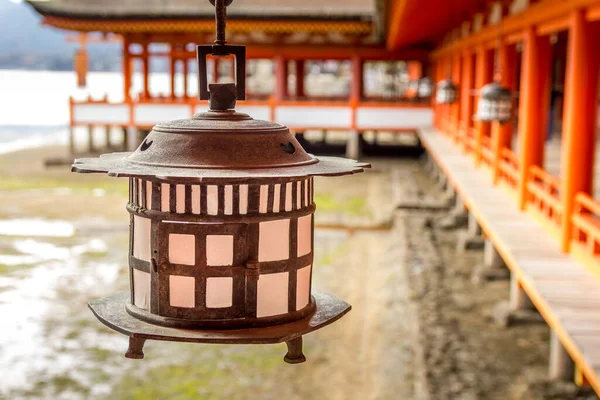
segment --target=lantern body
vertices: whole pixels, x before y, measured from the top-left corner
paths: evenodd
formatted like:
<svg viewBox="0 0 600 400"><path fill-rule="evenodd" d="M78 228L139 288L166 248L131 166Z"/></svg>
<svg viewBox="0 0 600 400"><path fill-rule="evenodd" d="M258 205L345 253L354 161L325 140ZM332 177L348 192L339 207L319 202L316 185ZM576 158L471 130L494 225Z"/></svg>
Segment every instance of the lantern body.
<svg viewBox="0 0 600 400"><path fill-rule="evenodd" d="M436 90L436 103L441 104L452 104L456 102L457 96L457 87L449 80L443 80L438 83Z"/></svg>
<svg viewBox="0 0 600 400"><path fill-rule="evenodd" d="M477 111L475 119L486 122L491 122L496 121L500 123L504 123L508 121L512 118L512 93L506 88L494 81L493 83L486 85L481 89L477 105Z"/></svg>
<svg viewBox="0 0 600 400"><path fill-rule="evenodd" d="M146 339L210 343L288 343L288 353L284 359L289 363L303 362L305 358L301 352L302 335L321 328L342 317L351 307L344 301L312 289L313 250L314 176L336 176L360 172L369 165L346 159L327 157L317 158L307 153L286 126L258 120L232 110L212 110L186 119L157 124L136 151L129 153L116 153L75 161L72 171L88 173L96 172L129 179L130 247L129 253L130 289L128 296L117 294L90 303L90 307L99 319L108 326L131 337L127 358L143 358L142 347Z"/></svg>
<svg viewBox="0 0 600 400"><path fill-rule="evenodd" d="M161 325L185 328L237 328L263 326L304 318L314 311L315 305L310 294L313 257L313 177L248 181L222 180L211 184L175 182L130 178L130 196L128 208L131 215L131 242L130 256L131 300L127 310L134 316Z"/></svg>
<svg viewBox="0 0 600 400"><path fill-rule="evenodd" d="M425 78L421 78L418 82L418 87L417 94L419 98L425 99L431 97L433 90L433 84L432 80L428 77L423 77Z"/></svg>

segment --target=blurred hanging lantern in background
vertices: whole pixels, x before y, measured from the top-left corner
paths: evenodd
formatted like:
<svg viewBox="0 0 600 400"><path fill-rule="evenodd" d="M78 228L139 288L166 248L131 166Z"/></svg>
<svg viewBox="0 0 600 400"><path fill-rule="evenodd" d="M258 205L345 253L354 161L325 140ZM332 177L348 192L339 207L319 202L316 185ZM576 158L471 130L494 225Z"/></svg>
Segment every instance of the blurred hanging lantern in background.
<svg viewBox="0 0 600 400"><path fill-rule="evenodd" d="M422 99L426 99L430 98L433 92L433 81L428 77L424 77L418 80L417 92L417 96Z"/></svg>
<svg viewBox="0 0 600 400"><path fill-rule="evenodd" d="M503 86L499 82L495 81L482 87L478 94L480 95L477 104L477 111L475 119L480 121L489 122L496 121L500 123L504 123L508 121L512 118L512 102L513 96L510 90Z"/></svg>
<svg viewBox="0 0 600 400"><path fill-rule="evenodd" d="M502 72L500 67L501 63L500 57L501 55L500 49L502 48L502 19L500 19L498 31L497 48L495 53L494 68L494 81L485 85L476 93L479 97L477 103L477 110L474 119L485 122L497 122L501 124L508 122L512 119L513 98L513 94L509 89L502 85Z"/></svg>
<svg viewBox="0 0 600 400"><path fill-rule="evenodd" d="M90 307L99 320L111 328L130 337L127 358L143 358L143 344L147 339L207 343L267 344L286 342L289 348L284 360L290 363L303 362L302 336L335 321L350 310L350 305L331 295L312 289L314 225L314 176L336 176L361 172L369 165L346 159L326 157L317 158L307 154L287 127L275 123L257 120L234 110L237 100L245 100L245 47L225 44L226 7L232 0L216 0L217 39L214 45L198 46L200 100L209 100L210 110L187 119L161 123L155 126L137 150L132 153L115 153L95 158L75 160L72 171L87 173L96 172L129 179L130 245L129 260L131 292L113 295L90 303ZM208 84L206 58L210 56L235 56L236 83Z"/></svg>
<svg viewBox="0 0 600 400"><path fill-rule="evenodd" d="M436 90L436 97L435 99L437 104L452 104L456 102L457 98L458 91L457 86L453 83L452 78L452 65L450 61L447 70L447 78L442 80L437 83ZM447 9L450 20L451 18L451 13L450 0L447 0Z"/></svg>
<svg viewBox="0 0 600 400"><path fill-rule="evenodd" d="M450 79L444 79L437 84L436 93L436 103L441 104L452 104L456 102L457 96L457 89L456 85L454 85Z"/></svg>

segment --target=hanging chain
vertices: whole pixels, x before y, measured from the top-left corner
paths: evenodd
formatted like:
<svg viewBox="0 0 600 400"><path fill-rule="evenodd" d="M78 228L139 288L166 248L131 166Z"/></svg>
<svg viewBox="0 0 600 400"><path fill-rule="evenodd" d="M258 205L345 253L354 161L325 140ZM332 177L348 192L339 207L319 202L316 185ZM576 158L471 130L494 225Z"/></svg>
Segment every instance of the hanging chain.
<svg viewBox="0 0 600 400"><path fill-rule="evenodd" d="M227 14L226 9L234 0L208 0L215 8L216 35L215 45L224 45L227 43L226 38L226 24Z"/></svg>

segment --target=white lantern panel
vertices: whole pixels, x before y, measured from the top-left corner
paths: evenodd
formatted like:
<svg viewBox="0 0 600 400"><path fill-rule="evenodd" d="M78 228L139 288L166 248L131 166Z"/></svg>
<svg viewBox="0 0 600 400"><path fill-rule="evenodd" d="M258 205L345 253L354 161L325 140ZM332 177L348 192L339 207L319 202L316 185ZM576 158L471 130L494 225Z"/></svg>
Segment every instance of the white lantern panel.
<svg viewBox="0 0 600 400"><path fill-rule="evenodd" d="M239 213L243 215L248 213L248 185L240 185L239 188Z"/></svg>
<svg viewBox="0 0 600 400"><path fill-rule="evenodd" d="M170 185L168 184L161 184L161 211L164 212L169 212L170 210Z"/></svg>
<svg viewBox="0 0 600 400"><path fill-rule="evenodd" d="M296 303L296 310L299 310L305 307L309 304L310 292L309 294L310 289L311 265L305 267L298 270L297 273Z"/></svg>
<svg viewBox="0 0 600 400"><path fill-rule="evenodd" d="M182 214L185 213L185 185L181 185L179 184L177 185L176 186L176 213Z"/></svg>
<svg viewBox="0 0 600 400"><path fill-rule="evenodd" d="M229 266L233 264L233 257L234 237L230 235L208 235L206 239L206 246L207 264L210 266Z"/></svg>
<svg viewBox="0 0 600 400"><path fill-rule="evenodd" d="M226 185L224 188L224 202L225 200L224 209L224 214L227 215L232 215L233 213L233 186L231 185Z"/></svg>
<svg viewBox="0 0 600 400"><path fill-rule="evenodd" d="M147 311L150 311L151 287L151 278L150 273L138 270L133 268L133 281L134 305L138 307Z"/></svg>
<svg viewBox="0 0 600 400"><path fill-rule="evenodd" d="M262 262L285 260L289 258L289 233L290 219L285 219L283 220L279 220L263 222L259 223L259 261Z"/></svg>
<svg viewBox="0 0 600 400"><path fill-rule="evenodd" d="M191 308L195 308L195 278L193 277L171 275L169 278L169 297L171 307Z"/></svg>
<svg viewBox="0 0 600 400"><path fill-rule="evenodd" d="M206 283L206 308L227 308L233 305L233 277L213 277L211 278L207 278Z"/></svg>
<svg viewBox="0 0 600 400"><path fill-rule="evenodd" d="M219 202L218 199L218 186L214 185L208 185L207 188L207 213L210 215L217 215L218 213Z"/></svg>
<svg viewBox="0 0 600 400"><path fill-rule="evenodd" d="M296 193L297 193L296 198L296 209L301 209L302 190L301 187L301 181L297 181L296 186L297 184L297 188Z"/></svg>
<svg viewBox="0 0 600 400"><path fill-rule="evenodd" d="M148 209L152 209L152 184L150 181L146 181L146 208Z"/></svg>
<svg viewBox="0 0 600 400"><path fill-rule="evenodd" d="M263 317L284 314L288 312L288 288L289 276L288 272L281 272L283 273L265 274L261 274L258 281L257 294L257 317Z"/></svg>
<svg viewBox="0 0 600 400"><path fill-rule="evenodd" d="M195 236L187 234L169 234L169 262L173 264L190 265L195 265Z"/></svg>
<svg viewBox="0 0 600 400"><path fill-rule="evenodd" d="M292 201L292 183L290 182L286 184L285 203L285 211L291 211L293 202Z"/></svg>
<svg viewBox="0 0 600 400"><path fill-rule="evenodd" d="M151 257L151 220L144 217L134 216L134 220L133 233L134 237L133 244L133 257L137 258L137 259L149 262Z"/></svg>
<svg viewBox="0 0 600 400"><path fill-rule="evenodd" d="M200 214L201 212L201 195L200 186L198 185L193 185L191 189L191 205L192 213L195 214Z"/></svg>
<svg viewBox="0 0 600 400"><path fill-rule="evenodd" d="M281 187L281 184L275 184L274 187L274 197L273 212L277 214L280 210Z"/></svg>
<svg viewBox="0 0 600 400"><path fill-rule="evenodd" d="M308 215L303 217L298 218L297 233L297 253L298 257L303 256L310 253L312 249L312 215Z"/></svg>
<svg viewBox="0 0 600 400"><path fill-rule="evenodd" d="M260 186L259 207L259 212L262 213L267 213L268 205L268 185L262 185Z"/></svg>

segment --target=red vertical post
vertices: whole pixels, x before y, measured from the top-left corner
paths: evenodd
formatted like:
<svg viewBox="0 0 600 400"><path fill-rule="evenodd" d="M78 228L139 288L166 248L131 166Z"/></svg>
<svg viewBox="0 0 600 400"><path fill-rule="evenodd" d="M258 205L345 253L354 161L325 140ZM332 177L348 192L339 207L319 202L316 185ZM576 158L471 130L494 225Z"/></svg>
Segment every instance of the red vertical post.
<svg viewBox="0 0 600 400"><path fill-rule="evenodd" d="M451 127L455 141L459 140L461 130L460 123L460 119L462 102L460 98L451 106ZM456 84L460 85L462 80L461 77L462 65L461 54L456 54L453 61L452 76L452 81Z"/></svg>
<svg viewBox="0 0 600 400"><path fill-rule="evenodd" d="M149 75L150 71L149 66L149 55L148 44L146 41L143 45L142 61L143 87L143 96L146 100L150 98L149 83Z"/></svg>
<svg viewBox="0 0 600 400"><path fill-rule="evenodd" d="M171 99L175 99L175 85L176 69L177 59L175 56L176 51L175 44L172 43L170 46L170 51L169 55L170 59L170 66L169 70L170 78L170 95Z"/></svg>
<svg viewBox="0 0 600 400"><path fill-rule="evenodd" d="M183 93L184 99L188 99L188 85L189 65L189 61L186 57L182 60L183 62Z"/></svg>
<svg viewBox="0 0 600 400"><path fill-rule="evenodd" d="M542 167L544 156L544 143L546 134L543 121L548 117L549 100L546 93L547 81L550 77L551 67L551 60L550 45L548 37L537 37L533 26L525 29L522 58L520 92L520 101L518 125L519 155L518 153L519 165L518 200L520 209L525 210L527 198L527 183L529 168L534 165Z"/></svg>
<svg viewBox="0 0 600 400"><path fill-rule="evenodd" d="M123 80L124 84L123 89L124 98L125 102L130 102L131 98L131 89L132 67L132 62L130 54L130 42L128 37L124 36L122 44Z"/></svg>
<svg viewBox="0 0 600 400"><path fill-rule="evenodd" d="M499 167L501 159L501 154L502 148L511 148L511 141L514 129L513 123L510 121L503 124L496 122L492 123L492 141L494 158L493 163L493 183L497 184L499 177ZM516 46L510 46L502 42L499 47L500 70L502 74L501 79L502 84L513 92L516 90L516 58L517 60Z"/></svg>
<svg viewBox="0 0 600 400"><path fill-rule="evenodd" d="M480 46L477 50L476 59L476 64L475 85L477 90L481 90L484 85L491 83L493 75L493 52L487 50L484 46ZM476 138L474 153L476 166L481 163L481 149L484 136L489 136L490 128L490 124L486 122L477 121L475 126ZM477 96L475 100L479 99Z"/></svg>
<svg viewBox="0 0 600 400"><path fill-rule="evenodd" d="M356 110L359 104L363 97L364 93L363 82L364 66L364 62L357 53L352 58L351 63L352 63L351 86L350 101L352 112L352 120L351 127L354 131L356 128Z"/></svg>
<svg viewBox="0 0 600 400"><path fill-rule="evenodd" d="M574 197L578 192L591 193L592 189L597 111L598 76L600 69L600 57L596 47L598 30L596 25L585 20L585 14L583 10L578 10L571 16L568 41L565 92L565 105L563 117L563 129L561 167L561 190L562 216L561 249L565 252L569 250L572 232L571 220L573 209Z"/></svg>
<svg viewBox="0 0 600 400"><path fill-rule="evenodd" d="M278 103L282 101L288 96L288 65L287 60L280 55L276 55L275 60L275 70L276 78L275 97Z"/></svg>
<svg viewBox="0 0 600 400"><path fill-rule="evenodd" d="M470 94L473 86L474 72L473 56L472 51L468 50L463 54L462 69L462 78L459 84L461 107L461 130L463 133L462 139L465 139L472 125L473 111L473 96Z"/></svg>
<svg viewBox="0 0 600 400"><path fill-rule="evenodd" d="M304 91L305 75L305 60L296 60L296 81L295 94L297 98L303 98L305 95Z"/></svg>

